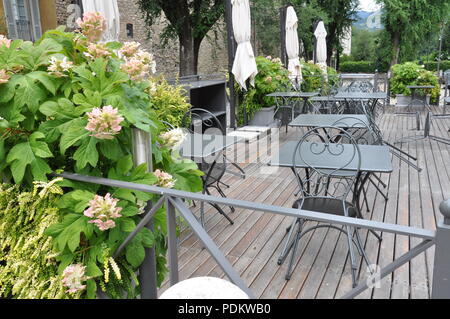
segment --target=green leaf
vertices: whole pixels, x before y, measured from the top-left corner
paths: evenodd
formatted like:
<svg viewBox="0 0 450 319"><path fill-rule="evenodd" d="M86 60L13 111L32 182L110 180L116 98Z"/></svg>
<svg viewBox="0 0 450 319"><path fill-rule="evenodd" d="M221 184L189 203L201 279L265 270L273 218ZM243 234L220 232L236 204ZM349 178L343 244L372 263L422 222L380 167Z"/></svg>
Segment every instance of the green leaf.
<svg viewBox="0 0 450 319"><path fill-rule="evenodd" d="M35 160L35 157L28 141L24 143L16 144L9 152L6 160L10 165L11 170L14 180L16 184L20 184L23 179L26 167Z"/></svg>
<svg viewBox="0 0 450 319"><path fill-rule="evenodd" d="M40 158L36 158L30 165L31 165L31 171L35 180L40 181L47 181L47 179L46 175L52 173L52 169L50 167L44 160Z"/></svg>
<svg viewBox="0 0 450 319"><path fill-rule="evenodd" d="M58 203L58 207L68 209L74 212L79 213L83 212L88 205L89 201L93 199L95 194L85 190L76 190L63 195L60 199Z"/></svg>
<svg viewBox="0 0 450 319"><path fill-rule="evenodd" d="M128 189L118 188L118 189L114 191L113 196L115 198L117 198L125 200L132 202L135 202L135 196L133 195L133 191Z"/></svg>
<svg viewBox="0 0 450 319"><path fill-rule="evenodd" d="M90 299L96 299L97 295L96 296L97 290L97 285L94 279L91 279L87 280L86 290L87 294L87 298ZM92 275L91 277L93 277Z"/></svg>
<svg viewBox="0 0 450 319"><path fill-rule="evenodd" d="M110 140L102 140L100 144L99 145L99 149L101 153L102 154L107 158L112 160L115 161L119 160L123 158L123 153L120 146L117 138Z"/></svg>
<svg viewBox="0 0 450 319"><path fill-rule="evenodd" d="M129 173L133 166L133 162L131 154L118 160L116 168L118 173L124 175L128 173Z"/></svg>
<svg viewBox="0 0 450 319"><path fill-rule="evenodd" d="M34 79L33 79L27 75L21 77L18 81L18 85L15 96L14 103L17 107L21 107L27 105L29 110L34 114L39 108L40 103L45 100L47 96L46 91L36 84Z"/></svg>
<svg viewBox="0 0 450 319"><path fill-rule="evenodd" d="M82 118L72 120L69 127L62 132L62 136L60 142L60 150L63 155L67 149L81 140L89 136L90 132L85 129L85 127L87 124L87 120Z"/></svg>
<svg viewBox="0 0 450 319"><path fill-rule="evenodd" d="M149 229L145 228L143 228L140 232L142 235L142 244L146 247L151 247L154 245L155 241L154 235L153 234Z"/></svg>
<svg viewBox="0 0 450 319"><path fill-rule="evenodd" d="M8 102L14 97L15 91L14 83L10 81L8 83L4 84L0 84L0 103L6 103Z"/></svg>
<svg viewBox="0 0 450 319"><path fill-rule="evenodd" d="M43 84L46 89L54 95L56 94L56 90L57 90L59 86L58 79L50 75L46 72L42 71L37 71L29 73L28 72L27 76Z"/></svg>
<svg viewBox="0 0 450 319"><path fill-rule="evenodd" d="M143 261L145 257L145 250L140 240L137 240L137 236L126 248L126 260L134 267L139 267Z"/></svg>
<svg viewBox="0 0 450 319"><path fill-rule="evenodd" d="M92 137L83 140L82 144L76 151L73 157L76 161L76 168L80 170L84 168L89 163L92 167L96 167L99 157L99 155L96 147L98 140Z"/></svg>
<svg viewBox="0 0 450 319"><path fill-rule="evenodd" d="M53 155L48 146L46 142L41 141L37 141L37 139L41 139L46 137L45 136L42 132L35 132L30 136L29 141L30 139L30 145L32 149L34 154L38 157L42 158L46 158L53 157Z"/></svg>
<svg viewBox="0 0 450 319"><path fill-rule="evenodd" d="M121 230L128 233L133 231L136 227L136 225L134 221L132 219L128 218L122 218L120 222L121 224Z"/></svg>

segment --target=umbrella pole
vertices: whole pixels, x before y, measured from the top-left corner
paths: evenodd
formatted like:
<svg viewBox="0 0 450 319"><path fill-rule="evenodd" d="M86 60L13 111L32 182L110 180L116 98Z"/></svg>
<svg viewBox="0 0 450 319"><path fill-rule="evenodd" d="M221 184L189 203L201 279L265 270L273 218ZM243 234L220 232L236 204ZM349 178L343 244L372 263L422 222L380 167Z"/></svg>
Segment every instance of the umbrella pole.
<svg viewBox="0 0 450 319"><path fill-rule="evenodd" d="M228 74L229 78L228 82L230 95L230 128L236 128L236 95L234 85L235 87L235 81L234 76L232 73L232 68L235 56L236 46L233 29L232 22L232 9L231 0L225 0L225 12L227 28L228 55Z"/></svg>

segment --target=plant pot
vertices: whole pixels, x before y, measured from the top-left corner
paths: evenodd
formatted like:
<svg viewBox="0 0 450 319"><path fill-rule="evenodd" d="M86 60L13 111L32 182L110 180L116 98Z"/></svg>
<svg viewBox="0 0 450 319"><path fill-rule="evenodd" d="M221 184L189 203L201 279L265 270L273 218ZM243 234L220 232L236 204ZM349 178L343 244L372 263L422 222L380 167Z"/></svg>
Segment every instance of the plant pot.
<svg viewBox="0 0 450 319"><path fill-rule="evenodd" d="M274 118L276 105L271 107L265 107L259 110L255 113L253 118L250 120L249 125L256 126L268 126L274 122Z"/></svg>
<svg viewBox="0 0 450 319"><path fill-rule="evenodd" d="M396 106L399 107L404 107L410 105L411 101L412 100L412 96L408 95L397 94L396 97ZM423 106L423 103L422 103L418 101L423 101L427 103L429 106L430 100L430 95L426 95L426 97L424 96L416 96L412 104L411 105L414 106Z"/></svg>

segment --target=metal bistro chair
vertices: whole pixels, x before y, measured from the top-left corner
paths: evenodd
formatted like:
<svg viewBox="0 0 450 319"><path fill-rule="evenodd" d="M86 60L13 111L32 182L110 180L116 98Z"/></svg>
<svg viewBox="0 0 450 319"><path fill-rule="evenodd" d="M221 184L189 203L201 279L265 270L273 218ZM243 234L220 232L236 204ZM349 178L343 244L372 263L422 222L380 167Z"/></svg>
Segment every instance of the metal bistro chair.
<svg viewBox="0 0 450 319"><path fill-rule="evenodd" d="M327 134L323 135L316 129L309 130L301 139L296 146L293 157L293 163L297 181L301 190L301 198L294 203L293 208L315 211L330 214L362 218L360 211L357 204L358 198L356 188L360 174L361 156L360 150L354 138L344 130L336 127L320 127L320 129L326 130ZM297 218L287 230L288 234L283 250L278 260L279 266L283 263L291 251L291 256L286 275L286 280L290 279L299 242L302 237L309 232L319 228L331 228L343 232L347 236L351 265L353 286L356 286L357 263L354 248L362 255L366 263L371 265L364 249L358 230L348 226L341 228L331 224L320 224L304 230L305 219ZM329 162L339 163L339 167L335 169L320 169L321 165L326 167ZM334 173L348 169L349 173L344 177L336 177ZM301 172L296 168L298 163L307 169L301 178ZM344 145L338 141L344 138L351 143ZM328 190L332 184L333 194ZM350 196L351 190L355 189L352 196ZM346 168L352 166L351 170Z"/></svg>
<svg viewBox="0 0 450 319"><path fill-rule="evenodd" d="M210 195L209 188L215 188L222 197L227 197L220 186L221 184L229 188L229 186L221 181L222 178L227 171L228 161L225 154L225 150L221 150L213 155L213 159L211 161L203 159L200 168L205 174L202 178L203 180L203 188L202 193ZM202 134L205 130L205 128L217 128L222 133L224 132L223 128L219 120L210 112L206 110L197 108L191 108L182 118L181 125L192 133L197 133ZM215 203L209 203L232 224L234 223L230 217ZM201 214L200 218L202 226L205 227L204 214L204 202L201 202L200 213ZM234 212L236 208L230 206L231 211Z"/></svg>
<svg viewBox="0 0 450 319"><path fill-rule="evenodd" d="M384 145L382 134L377 125L367 116L368 122L365 122L358 118L347 116L333 123L333 126L342 127L346 127L345 131L349 134L358 145ZM378 186L375 182L374 178L385 188L388 186L382 181L380 177L372 173L365 173L360 180L370 182L383 197L387 202L388 197ZM370 211L367 199L367 188L362 185L361 189L363 193L363 200L366 205L367 211ZM343 135L341 143L352 143ZM338 172L335 174L346 174L343 172Z"/></svg>

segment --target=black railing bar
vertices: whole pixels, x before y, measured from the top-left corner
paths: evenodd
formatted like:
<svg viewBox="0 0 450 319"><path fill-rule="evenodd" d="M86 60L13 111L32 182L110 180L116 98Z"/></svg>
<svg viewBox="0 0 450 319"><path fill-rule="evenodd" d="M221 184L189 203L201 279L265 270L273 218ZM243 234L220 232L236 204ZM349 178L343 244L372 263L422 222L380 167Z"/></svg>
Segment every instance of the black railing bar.
<svg viewBox="0 0 450 319"><path fill-rule="evenodd" d="M256 299L252 291L248 287L233 267L210 237L202 226L197 219L190 210L183 202L180 198L176 198L168 197L168 199L179 212L199 239L228 277L231 281L231 282L237 286L242 290L252 299Z"/></svg>
<svg viewBox="0 0 450 319"><path fill-rule="evenodd" d="M53 174L53 175L74 180L108 186L135 190L167 196L213 203L226 206L240 207L246 209L267 212L287 216L322 222L333 223L366 229L371 229L375 231L380 231L413 237L432 240L435 238L435 231L407 226L386 223L356 218L329 214L312 211L276 206L235 199L219 197L208 195L146 185L97 177L69 173Z"/></svg>
<svg viewBox="0 0 450 319"><path fill-rule="evenodd" d="M424 240L419 244L415 247L409 251L393 261L393 262L386 266L381 269L378 279L380 280L396 270L396 269L400 267L411 260L415 257L429 248L435 244L435 240ZM362 282L356 287L342 297L341 299L352 299L361 293L368 288L369 281L367 280Z"/></svg>
<svg viewBox="0 0 450 319"><path fill-rule="evenodd" d="M131 232L119 247L114 254L114 258L118 256L123 250L132 240L142 228L144 228L151 220L159 208L163 205L165 200L165 196L162 196L157 202L145 216L138 224L135 229Z"/></svg>

